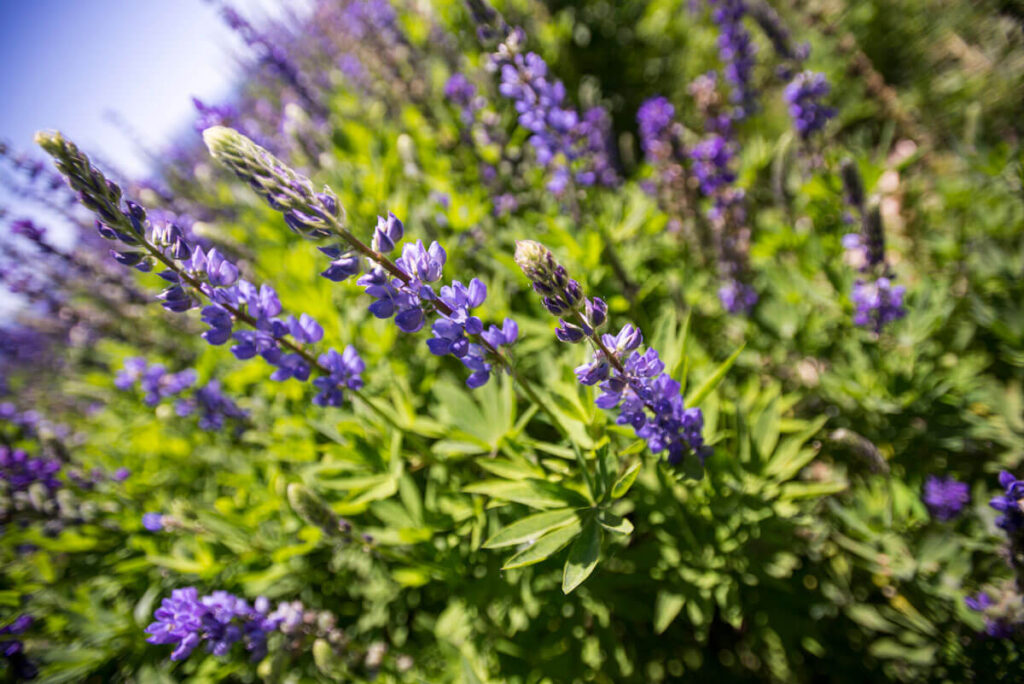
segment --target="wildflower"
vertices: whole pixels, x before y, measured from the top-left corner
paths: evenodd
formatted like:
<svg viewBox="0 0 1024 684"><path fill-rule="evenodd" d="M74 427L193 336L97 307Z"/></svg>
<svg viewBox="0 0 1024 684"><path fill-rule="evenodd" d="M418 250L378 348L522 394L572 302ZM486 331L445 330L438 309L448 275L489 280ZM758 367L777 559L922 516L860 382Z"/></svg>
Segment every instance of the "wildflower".
<svg viewBox="0 0 1024 684"><path fill-rule="evenodd" d="M796 75L786 87L783 94L796 129L802 139L807 140L815 133L823 129L827 123L836 113L834 109L822 104L821 100L829 94L830 86L823 73L805 71Z"/></svg>
<svg viewBox="0 0 1024 684"><path fill-rule="evenodd" d="M923 500L937 520L947 521L955 517L970 500L969 489L968 485L953 478L940 478L933 476L929 476L925 483Z"/></svg>
<svg viewBox="0 0 1024 684"><path fill-rule="evenodd" d="M606 320L607 308L601 299L586 300L578 283L569 277L566 270L546 247L533 241L519 241L516 248L515 260L538 293L543 295L546 308L561 319L555 335L564 342L578 342L587 337L596 348L590 361L576 369L577 380L586 385L600 384L601 393L595 403L606 410L619 409L617 424L631 425L638 437L645 440L653 453L665 452L667 462L679 464L687 454L695 454L703 461L709 452L702 442L703 417L700 408L685 408L680 385L667 374L656 350L650 348L640 351L643 340L641 330L628 323L615 335L597 333Z"/></svg>
<svg viewBox="0 0 1024 684"><path fill-rule="evenodd" d="M120 262L146 272L158 264L166 269L158 274L171 284L159 296L165 309L176 312L187 311L205 300L211 303L203 309L202 318L210 327L203 335L209 344L224 344L230 337L236 340L230 351L243 360L259 354L276 369L270 378L281 381L293 378L306 381L317 362L304 344L321 338L323 329L307 314L284 321L276 317L283 310L275 290L267 284L257 285L238 277L238 268L215 249L205 251L189 241L176 225L151 226L144 208L129 200L121 210L122 188L105 178L73 144L58 134L39 133L36 140L51 155L83 203L97 214L99 233L107 239L118 241L130 249L114 253ZM307 181L282 165L270 153L229 129L211 129L210 144L237 166L255 188L262 191L269 202L283 210L292 229L315 234L331 221L337 220L340 208L331 192L313 194ZM297 209L308 209L308 200L316 202L316 216ZM244 324L252 329L233 331L235 324ZM330 375L329 369L317 368L319 373ZM159 386L151 394L160 396Z"/></svg>
<svg viewBox="0 0 1024 684"><path fill-rule="evenodd" d="M1014 536L1024 528L1024 510L1021 503L1024 498L1024 480L1018 480L1009 471L1001 471L999 475L999 483L1005 490L1003 494L992 498L989 505L1002 514L996 521L997 526L1005 530L1009 535Z"/></svg>
<svg viewBox="0 0 1024 684"><path fill-rule="evenodd" d="M483 330L482 323L467 312L483 302L487 292L482 282L474 278L468 289L458 280L436 292L432 284L441 280L448 254L436 240L426 247L421 240L403 245L400 257L392 261L385 254L394 250L404 235L404 225L394 214L378 218L371 245L367 246L341 224L343 212L333 192L327 186L322 193L312 194L310 181L294 172L267 152L231 129L210 129L203 134L212 154L254 187L272 207L282 212L287 223L290 216L302 216L307 237L317 238L331 235L343 239L353 251L345 253L342 245L330 245L319 249L335 262L321 275L336 281L358 272L358 253L372 262L373 266L356 281L374 300L368 309L377 319L393 318L402 332L415 333L422 329L430 316L434 316L434 339L428 342L433 353L451 353L472 371L467 383L472 389L486 382L494 360L510 368L500 351L486 343L473 346L459 341L464 337L477 339ZM255 333L246 336L246 354L262 353L264 344ZM286 359L279 367L279 375L285 375L294 364ZM334 401L334 393L317 395L324 402ZM300 360L295 360L296 370L302 370Z"/></svg>
<svg viewBox="0 0 1024 684"><path fill-rule="evenodd" d="M151 532L158 532L164 530L164 517L162 514L155 512L147 512L142 517L142 524L145 529Z"/></svg>
<svg viewBox="0 0 1024 684"><path fill-rule="evenodd" d="M736 105L731 117L740 122L756 110L756 94L752 82L755 48L749 33L743 25L742 21L747 12L746 3L742 0L708 0L712 8L712 18L719 30L718 44L719 54L726 79L732 86L732 101Z"/></svg>

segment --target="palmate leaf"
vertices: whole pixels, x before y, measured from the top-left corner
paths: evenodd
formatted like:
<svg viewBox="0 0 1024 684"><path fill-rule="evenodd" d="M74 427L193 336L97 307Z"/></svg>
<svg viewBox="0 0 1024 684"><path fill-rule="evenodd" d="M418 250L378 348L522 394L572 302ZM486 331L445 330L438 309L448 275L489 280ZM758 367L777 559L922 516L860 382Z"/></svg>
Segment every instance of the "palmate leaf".
<svg viewBox="0 0 1024 684"><path fill-rule="evenodd" d="M570 593L590 576L599 562L602 535L601 527L595 517L591 517L586 524L570 550L563 572L562 591L566 594Z"/></svg>
<svg viewBox="0 0 1024 684"><path fill-rule="evenodd" d="M587 500L579 493L548 481L533 479L527 479L514 481L493 479L474 483L464 488L464 492L474 494L483 494L496 499L500 499L523 504L531 507L540 509L570 506L583 507L588 505Z"/></svg>
<svg viewBox="0 0 1024 684"><path fill-rule="evenodd" d="M582 526L577 517L567 525L553 530L540 537L529 547L511 557L501 568L505 570L523 567L541 562L562 549L580 533Z"/></svg>
<svg viewBox="0 0 1024 684"><path fill-rule="evenodd" d="M562 508L528 516L508 525L500 530L483 544L483 548L499 548L533 541L551 530L567 525L578 519L576 509Z"/></svg>

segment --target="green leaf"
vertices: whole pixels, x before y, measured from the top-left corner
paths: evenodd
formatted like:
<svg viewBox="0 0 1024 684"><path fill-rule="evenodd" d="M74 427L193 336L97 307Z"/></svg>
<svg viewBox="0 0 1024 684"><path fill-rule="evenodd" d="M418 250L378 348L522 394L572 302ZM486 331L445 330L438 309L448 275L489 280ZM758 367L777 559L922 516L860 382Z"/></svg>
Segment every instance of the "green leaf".
<svg viewBox="0 0 1024 684"><path fill-rule="evenodd" d="M693 407L697 405L713 391L722 380L745 347L745 342L731 354L690 396L685 402L686 407Z"/></svg>
<svg viewBox="0 0 1024 684"><path fill-rule="evenodd" d="M642 465L642 461L638 460L630 464L622 475L616 480L611 489L611 494L612 498L621 498L627 493L635 481Z"/></svg>
<svg viewBox="0 0 1024 684"><path fill-rule="evenodd" d="M544 534L556 528L567 525L578 518L575 509L569 508L563 508L531 515L508 525L501 529L483 544L483 548L499 548L527 542L532 542Z"/></svg>
<svg viewBox="0 0 1024 684"><path fill-rule="evenodd" d="M847 483L840 481L828 481L824 482L811 482L807 483L799 482L793 482L783 485L780 498L785 500L789 500L801 498L812 498L823 497L843 491L847 488Z"/></svg>
<svg viewBox="0 0 1024 684"><path fill-rule="evenodd" d="M632 533L634 529L633 524L627 519L611 513L607 511L601 511L598 516L598 521L602 527L616 534L628 535Z"/></svg>
<svg viewBox="0 0 1024 684"><path fill-rule="evenodd" d="M591 518L584 527L582 532L571 548L564 568L562 586L563 593L568 594L586 580L596 567L598 563L602 538L601 528L595 519Z"/></svg>
<svg viewBox="0 0 1024 684"><path fill-rule="evenodd" d="M572 539L578 535L582 527L578 517L568 525L551 531L537 539L532 545L511 557L503 566L501 570L513 569L539 563L565 547Z"/></svg>
<svg viewBox="0 0 1024 684"><path fill-rule="evenodd" d="M683 607L685 602L684 596L674 593L662 590L657 594L654 612L654 630L656 634L660 634L664 632L675 619Z"/></svg>
<svg viewBox="0 0 1024 684"><path fill-rule="evenodd" d="M479 494L523 504L535 508L549 508L571 506L584 507L589 504L584 497L576 492L551 482L533 479L512 481L491 479L473 483L462 490L467 493Z"/></svg>

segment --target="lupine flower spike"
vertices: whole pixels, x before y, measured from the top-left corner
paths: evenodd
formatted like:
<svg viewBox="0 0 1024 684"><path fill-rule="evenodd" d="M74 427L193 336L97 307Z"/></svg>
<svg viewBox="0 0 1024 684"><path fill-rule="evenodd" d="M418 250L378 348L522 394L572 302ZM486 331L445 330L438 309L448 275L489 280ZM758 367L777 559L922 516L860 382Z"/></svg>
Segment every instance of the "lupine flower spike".
<svg viewBox="0 0 1024 684"><path fill-rule="evenodd" d="M318 248L333 261L321 276L339 282L361 272L360 255L368 260L372 267L357 281L375 301L368 308L377 318L392 318L403 332L413 333L422 329L431 317L433 338L427 344L433 355L453 355L471 371L466 383L472 389L487 383L495 362L511 372L511 364L500 349L514 343L519 328L508 318L500 329L493 325L486 332L480 319L469 313L486 299L486 285L475 277L467 285L457 280L435 290L433 284L441 280L448 253L435 241L428 247L421 241L403 244L400 258L392 260L385 255L395 250L404 236L404 224L393 214L379 218L368 246L344 226L344 211L333 192L326 185L320 193L314 192L310 181L296 173L268 152L235 131L220 126L204 131L204 137L212 155L246 181L275 209L283 213L286 223L296 232L311 239L340 238L342 243Z"/></svg>
<svg viewBox="0 0 1024 684"><path fill-rule="evenodd" d="M189 240L175 224L151 225L143 206L128 200L122 208L122 189L103 175L74 144L57 133L39 133L36 141L52 156L83 204L98 216L97 229L104 238L121 243L119 250L111 250L111 255L121 264L147 273L155 268L165 269L157 274L171 285L158 296L167 311L184 312L206 301L201 318L210 327L202 336L210 345L221 345L234 338L232 353L241 360L259 355L276 369L270 379L307 381L313 371L322 376L316 386L321 390L313 402L322 405L340 405L343 389L355 391L362 387L363 362L351 346L341 356L331 350L317 358L309 347L323 338L323 328L307 314L280 319L282 307L275 290L267 284L257 286L239 276L239 269L215 248L207 252ZM294 172L283 184L272 185L261 175L262 168L257 161L249 160L254 187L262 188L279 207L299 207L312 191ZM326 223L326 218L293 213L291 222L315 230ZM325 195L317 206L327 211L331 198ZM333 362L339 356L344 362Z"/></svg>
<svg viewBox="0 0 1024 684"><path fill-rule="evenodd" d="M602 392L594 403L605 410L618 409L617 423L630 425L639 437L645 440L653 453L665 452L667 462L678 465L689 453L697 456L702 463L711 450L703 444L703 417L701 409L684 407L680 384L667 374L656 350L649 348L641 352L642 332L631 324L627 324L615 335L598 333L607 319L607 305L599 298L586 298L578 282L569 277L566 270L546 247L535 241L517 241L515 260L543 300L546 309L560 319L555 335L563 342L576 343L588 338L595 348L592 360L576 369L577 380L584 385L599 385Z"/></svg>

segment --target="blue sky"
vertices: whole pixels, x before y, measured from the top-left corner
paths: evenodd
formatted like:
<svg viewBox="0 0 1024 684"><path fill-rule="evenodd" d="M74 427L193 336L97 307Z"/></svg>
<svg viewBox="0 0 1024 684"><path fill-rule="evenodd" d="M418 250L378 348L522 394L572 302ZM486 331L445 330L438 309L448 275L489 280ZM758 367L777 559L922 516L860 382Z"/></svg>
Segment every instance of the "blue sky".
<svg viewBox="0 0 1024 684"><path fill-rule="evenodd" d="M134 177L146 174L146 155L109 119L112 111L131 126L146 146L158 151L194 119L191 96L216 102L227 95L237 74L237 55L245 55L245 45L221 20L216 9L198 0L0 0L0 138L19 151L34 151L33 136L38 129L59 129L86 149ZM233 4L246 16L257 20L280 7L272 0L235 0ZM0 191L0 202L20 216L31 209ZM13 303L0 289L0 317L9 312Z"/></svg>
<svg viewBox="0 0 1024 684"><path fill-rule="evenodd" d="M147 144L158 147L192 118L191 95L214 101L229 91L237 62L231 57L244 51L239 39L222 23L214 8L198 0L0 0L0 135L19 149L31 148L33 132L41 128L59 128L88 149L99 152L131 174L145 171L144 157L108 119L107 111L115 111L135 129ZM259 16L269 4L256 0L240 0L234 3L245 14Z"/></svg>

